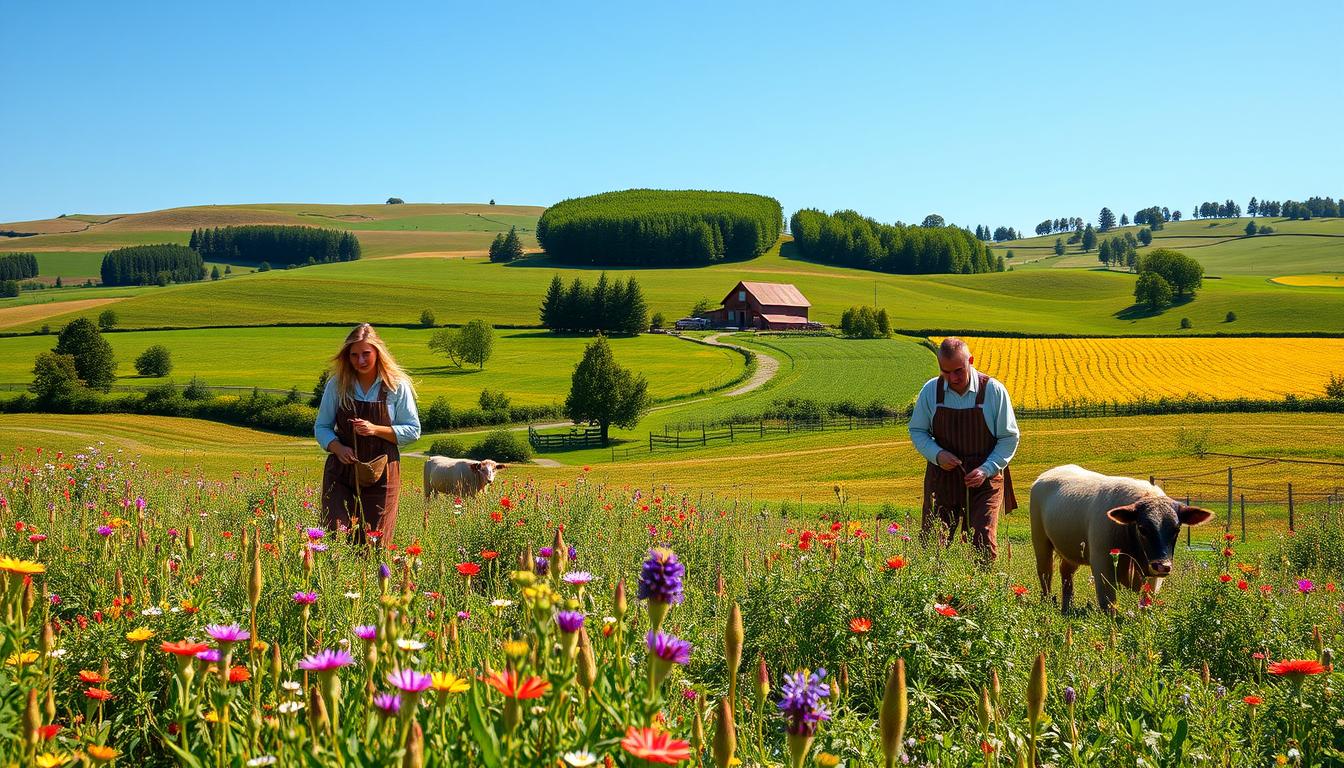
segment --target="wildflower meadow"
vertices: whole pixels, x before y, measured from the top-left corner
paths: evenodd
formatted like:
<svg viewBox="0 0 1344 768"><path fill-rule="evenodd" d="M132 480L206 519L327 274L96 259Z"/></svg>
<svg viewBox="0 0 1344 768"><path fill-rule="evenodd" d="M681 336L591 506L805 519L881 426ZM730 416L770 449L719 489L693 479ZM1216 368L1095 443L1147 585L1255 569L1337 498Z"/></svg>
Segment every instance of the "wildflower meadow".
<svg viewBox="0 0 1344 768"><path fill-rule="evenodd" d="M1195 529L1209 551L1179 551L1175 574L1159 592L1123 593L1114 613L1084 608L1066 616L1040 592L1029 557L1007 555L985 570L961 541L945 549L921 543L915 513L854 509L840 487L826 510L801 516L773 505L700 494L695 488L634 487L587 468L546 487L505 481L472 500L404 498L396 538L356 547L345 532L320 529L315 479L262 468L222 477L140 464L103 445L72 456L23 445L0 456L0 564L5 581L0 676L0 747L5 765L368 766L718 766L1211 766L1326 765L1344 762L1344 717L1332 655L1343 628L1338 526L1329 520L1245 555L1218 530Z"/></svg>

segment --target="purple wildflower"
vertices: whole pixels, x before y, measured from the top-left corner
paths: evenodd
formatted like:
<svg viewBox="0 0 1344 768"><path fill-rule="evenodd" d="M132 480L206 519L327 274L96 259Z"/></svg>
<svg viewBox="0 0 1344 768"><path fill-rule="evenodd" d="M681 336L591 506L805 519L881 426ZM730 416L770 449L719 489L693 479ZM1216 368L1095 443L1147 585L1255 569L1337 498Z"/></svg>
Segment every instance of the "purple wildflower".
<svg viewBox="0 0 1344 768"><path fill-rule="evenodd" d="M662 548L655 548L650 551L648 559L644 563L640 577L637 595L640 599L671 604L679 604L684 600L683 585L685 567L670 549Z"/></svg>
<svg viewBox="0 0 1344 768"><path fill-rule="evenodd" d="M469 620L470 616L470 611L460 611L456 614L459 619L464 621Z"/></svg>
<svg viewBox="0 0 1344 768"><path fill-rule="evenodd" d="M555 622L563 633L576 633L583 626L585 618L585 614L579 611L561 611L555 614Z"/></svg>
<svg viewBox="0 0 1344 768"><path fill-rule="evenodd" d="M390 568L385 564L380 564L378 573L380 580L386 580L390 578L391 574Z"/></svg>
<svg viewBox="0 0 1344 768"><path fill-rule="evenodd" d="M325 537L325 532L322 528L308 527L306 530L306 534L310 540L319 540Z"/></svg>
<svg viewBox="0 0 1344 768"><path fill-rule="evenodd" d="M1075 703L1077 695L1075 689L1070 686L1066 686L1064 690L1063 695L1066 705L1072 705Z"/></svg>
<svg viewBox="0 0 1344 768"><path fill-rule="evenodd" d="M400 711L401 703L401 697L395 694L381 693L374 696L374 705L386 715L390 716L396 714Z"/></svg>
<svg viewBox="0 0 1344 768"><path fill-rule="evenodd" d="M585 571L573 571L565 574L562 578L565 582L572 585L581 586L585 585L591 582L594 578L592 573Z"/></svg>
<svg viewBox="0 0 1344 768"><path fill-rule="evenodd" d="M371 642L375 640L377 636L377 627L374 625L358 625L354 627L354 634L362 640L367 642Z"/></svg>
<svg viewBox="0 0 1344 768"><path fill-rule="evenodd" d="M1298 591L1304 594L1311 593L1315 587L1313 582L1309 579L1301 579L1297 581L1297 587Z"/></svg>
<svg viewBox="0 0 1344 768"><path fill-rule="evenodd" d="M539 548L537 554L539 557L548 559L553 556L553 548L549 546L544 546Z"/></svg>
<svg viewBox="0 0 1344 768"><path fill-rule="evenodd" d="M147 505L147 501L142 497L137 497L135 504L138 512L143 512Z"/></svg>
<svg viewBox="0 0 1344 768"><path fill-rule="evenodd" d="M327 544L318 543L314 543L310 542L307 548L316 553L321 553L329 550Z"/></svg>
<svg viewBox="0 0 1344 768"><path fill-rule="evenodd" d="M218 662L222 657L220 651L217 649L208 649L198 652L195 656L197 659L208 662Z"/></svg>
<svg viewBox="0 0 1344 768"><path fill-rule="evenodd" d="M386 675L389 684L405 692L418 693L429 688L432 681L431 675L404 668Z"/></svg>
<svg viewBox="0 0 1344 768"><path fill-rule="evenodd" d="M310 605L316 602L318 598L318 594L315 592L297 592L293 594L294 602L301 605Z"/></svg>
<svg viewBox="0 0 1344 768"><path fill-rule="evenodd" d="M229 644L250 639L251 636L249 631L243 629L236 624L227 625L211 624L205 628L206 633L212 637L215 641L221 644Z"/></svg>
<svg viewBox="0 0 1344 768"><path fill-rule="evenodd" d="M98 534L105 537L110 536L113 532L113 528L108 525L100 525L97 529Z"/></svg>
<svg viewBox="0 0 1344 768"><path fill-rule="evenodd" d="M575 562L578 560L576 547L572 545L568 545L568 556L571 563Z"/></svg>
<svg viewBox="0 0 1344 768"><path fill-rule="evenodd" d="M537 575L544 576L548 574L550 562L548 558L539 556L535 558L535 571Z"/></svg>
<svg viewBox="0 0 1344 768"><path fill-rule="evenodd" d="M683 698L688 701L694 701L698 698L698 694L695 690L690 688L683 689Z"/></svg>
<svg viewBox="0 0 1344 768"><path fill-rule="evenodd" d="M320 672L330 672L354 664L354 659L347 651L341 650L323 649L317 653L307 656L299 662L299 667L306 670Z"/></svg>
<svg viewBox="0 0 1344 768"><path fill-rule="evenodd" d="M171 538L176 538L179 534L178 530L174 528L167 529L167 535Z"/></svg>
<svg viewBox="0 0 1344 768"><path fill-rule="evenodd" d="M822 681L826 675L825 669L819 669L809 676L804 672L797 672L785 676L782 688L782 697L778 707L784 714L788 721L787 730L789 734L797 736L814 736L819 722L830 719L830 714L821 700L830 696L830 687Z"/></svg>
<svg viewBox="0 0 1344 768"><path fill-rule="evenodd" d="M649 631L645 642L650 652L661 660L681 665L685 665L689 662L692 646L690 642L665 633Z"/></svg>

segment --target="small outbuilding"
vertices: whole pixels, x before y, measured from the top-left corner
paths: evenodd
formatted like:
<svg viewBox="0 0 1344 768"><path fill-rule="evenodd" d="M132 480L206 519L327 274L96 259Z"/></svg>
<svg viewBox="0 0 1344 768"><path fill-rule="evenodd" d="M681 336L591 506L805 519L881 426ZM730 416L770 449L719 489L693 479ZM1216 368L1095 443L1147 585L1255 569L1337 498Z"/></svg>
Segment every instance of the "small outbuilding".
<svg viewBox="0 0 1344 768"><path fill-rule="evenodd" d="M764 330L800 330L809 327L808 315L810 303L793 284L742 281L723 299L721 308L711 313L710 318L712 325L720 327L754 328Z"/></svg>

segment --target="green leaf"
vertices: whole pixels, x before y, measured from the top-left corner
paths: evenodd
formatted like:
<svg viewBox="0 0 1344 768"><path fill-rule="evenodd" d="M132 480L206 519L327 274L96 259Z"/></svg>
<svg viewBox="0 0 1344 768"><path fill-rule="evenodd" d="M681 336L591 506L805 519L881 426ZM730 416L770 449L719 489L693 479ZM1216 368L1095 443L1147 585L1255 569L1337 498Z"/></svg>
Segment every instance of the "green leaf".
<svg viewBox="0 0 1344 768"><path fill-rule="evenodd" d="M501 763L499 742L494 730L487 725L483 716L484 706L480 699L479 687L473 685L471 693L467 699L469 727L477 744L481 751L482 760L488 768L500 768Z"/></svg>

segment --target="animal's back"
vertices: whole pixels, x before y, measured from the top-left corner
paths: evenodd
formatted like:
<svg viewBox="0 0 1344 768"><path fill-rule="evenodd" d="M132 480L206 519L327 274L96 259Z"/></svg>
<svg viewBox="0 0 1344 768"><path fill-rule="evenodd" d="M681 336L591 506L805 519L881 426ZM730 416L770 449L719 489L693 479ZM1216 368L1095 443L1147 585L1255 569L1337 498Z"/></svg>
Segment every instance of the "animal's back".
<svg viewBox="0 0 1344 768"><path fill-rule="evenodd" d="M1033 540L1049 541L1050 545L1064 557L1075 562L1085 562L1088 544L1109 546L1107 542L1089 540L1103 536L1113 524L1105 518L1105 513L1112 508L1131 503L1141 497L1161 493L1156 487L1144 481L1131 478L1104 475L1076 465L1065 465L1043 472L1032 486L1030 503Z"/></svg>

